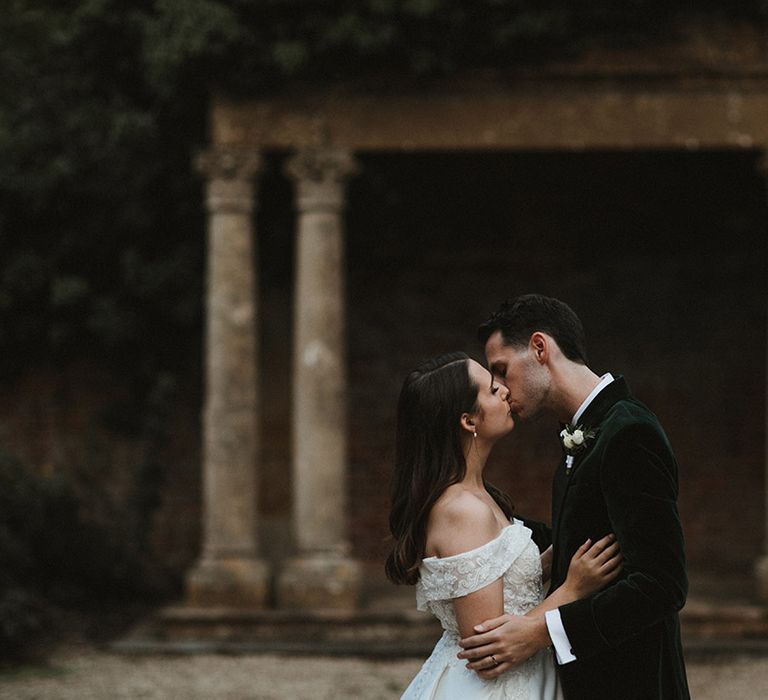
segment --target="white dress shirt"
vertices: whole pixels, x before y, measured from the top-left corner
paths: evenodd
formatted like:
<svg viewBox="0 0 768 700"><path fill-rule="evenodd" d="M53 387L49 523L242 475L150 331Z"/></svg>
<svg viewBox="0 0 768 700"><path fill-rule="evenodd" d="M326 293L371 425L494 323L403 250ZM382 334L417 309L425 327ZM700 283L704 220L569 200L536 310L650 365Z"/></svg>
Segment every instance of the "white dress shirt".
<svg viewBox="0 0 768 700"><path fill-rule="evenodd" d="M546 625L556 653L557 663L563 665L575 661L576 657L573 653L570 641L564 629L559 609L556 609L545 612ZM572 418L571 425L574 426L578 424L578 420L597 395L615 379L609 372L601 377L600 381L580 406ZM568 469L572 466L574 457L569 454L566 458L566 465Z"/></svg>

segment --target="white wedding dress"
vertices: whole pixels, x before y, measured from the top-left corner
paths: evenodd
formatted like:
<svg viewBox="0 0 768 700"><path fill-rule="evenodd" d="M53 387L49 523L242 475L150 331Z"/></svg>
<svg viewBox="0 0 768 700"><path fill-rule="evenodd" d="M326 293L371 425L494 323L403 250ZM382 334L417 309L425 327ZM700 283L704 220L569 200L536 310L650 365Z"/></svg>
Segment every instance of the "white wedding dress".
<svg viewBox="0 0 768 700"><path fill-rule="evenodd" d="M460 637L452 600L483 588L499 578L503 578L503 598L505 614L522 615L538 605L543 599L542 573L539 550L531 538L531 531L518 520L513 520L496 538L475 549L446 558L428 557L423 560L416 589L417 609L432 612L440 621L444 632L431 654L402 696L401 700L556 700L562 698L550 650L543 650L522 664L489 681L484 680L466 668L467 661L458 659Z"/></svg>

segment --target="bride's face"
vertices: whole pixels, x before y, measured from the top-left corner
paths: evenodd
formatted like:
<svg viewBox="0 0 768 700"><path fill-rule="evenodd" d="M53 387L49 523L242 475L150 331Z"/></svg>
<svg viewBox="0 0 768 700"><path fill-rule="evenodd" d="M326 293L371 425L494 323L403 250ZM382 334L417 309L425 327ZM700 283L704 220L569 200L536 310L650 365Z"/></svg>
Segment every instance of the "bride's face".
<svg viewBox="0 0 768 700"><path fill-rule="evenodd" d="M508 399L509 391L503 384L495 380L489 371L473 360L470 360L468 368L470 379L478 388L477 401L477 411L473 419L478 438L494 441L510 432L514 426L514 421Z"/></svg>

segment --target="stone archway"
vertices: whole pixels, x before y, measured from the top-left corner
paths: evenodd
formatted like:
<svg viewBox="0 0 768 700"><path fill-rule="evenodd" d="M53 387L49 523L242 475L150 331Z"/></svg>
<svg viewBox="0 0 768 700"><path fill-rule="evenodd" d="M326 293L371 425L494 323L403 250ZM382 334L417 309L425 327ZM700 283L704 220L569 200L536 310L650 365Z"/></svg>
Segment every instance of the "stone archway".
<svg viewBox="0 0 768 700"><path fill-rule="evenodd" d="M211 147L204 161L208 164L211 252L224 236L241 241L252 235L253 180L260 154L268 149L293 152L287 172L295 184L299 256L295 305L293 464L295 490L293 524L298 553L278 583L278 600L292 607L353 609L360 584L359 567L349 556L344 523L345 444L344 409L345 380L344 307L340 292L343 267L339 259L346 178L353 174L355 152L556 150L561 151L677 149L764 149L768 146L768 59L758 51L736 52L726 61L704 57L687 48L668 62L635 56L516 74L512 79L469 78L423 89L381 94L340 87L267 100L233 100L218 95L211 105ZM250 266L249 256L239 254L225 274L212 265L208 295L215 294L219 278L236 285L227 308L209 296L209 333L219 333L208 345L220 343L237 362L225 370L209 355L206 412L206 431L205 484L206 524L203 557L189 579L188 600L191 605L223 604L237 609L264 606L270 573L258 557L253 540L258 516L251 506L230 507L256 486L245 473L253 468L257 396L229 391L236 375L245 385L255 380L237 369L255 364L256 348L250 344L255 310L241 305L253 280L236 266ZM756 562L758 585L768 599L768 557ZM232 453L216 452L223 439ZM319 405L328 409L325 419L318 412Z"/></svg>

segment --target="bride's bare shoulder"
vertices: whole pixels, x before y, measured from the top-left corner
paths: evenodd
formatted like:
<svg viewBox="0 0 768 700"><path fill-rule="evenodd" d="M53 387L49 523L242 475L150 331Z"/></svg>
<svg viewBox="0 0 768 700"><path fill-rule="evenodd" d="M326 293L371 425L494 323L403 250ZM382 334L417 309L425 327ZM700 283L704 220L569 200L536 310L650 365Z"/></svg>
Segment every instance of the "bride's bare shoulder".
<svg viewBox="0 0 768 700"><path fill-rule="evenodd" d="M451 556L478 547L492 539L498 534L499 526L492 509L484 500L461 485L457 484L448 487L432 507L427 526L427 556Z"/></svg>
<svg viewBox="0 0 768 700"><path fill-rule="evenodd" d="M468 521L474 523L488 518L493 519L493 512L489 505L479 496L461 484L453 484L447 488L434 504L429 519L452 522L463 522Z"/></svg>

